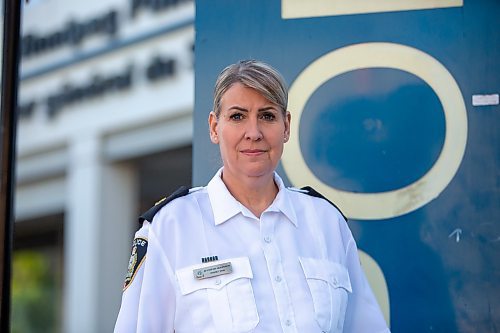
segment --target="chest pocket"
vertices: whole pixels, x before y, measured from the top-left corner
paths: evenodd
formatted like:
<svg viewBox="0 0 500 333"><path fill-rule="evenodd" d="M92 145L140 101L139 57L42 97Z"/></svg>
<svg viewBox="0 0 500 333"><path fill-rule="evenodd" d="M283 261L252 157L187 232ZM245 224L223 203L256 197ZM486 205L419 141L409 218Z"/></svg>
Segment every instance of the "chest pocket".
<svg viewBox="0 0 500 333"><path fill-rule="evenodd" d="M348 272L346 268L340 264L323 259L299 258L306 280L310 290L314 306L315 318L322 332L342 332L348 298L348 294L352 292L351 285Z"/></svg>
<svg viewBox="0 0 500 333"><path fill-rule="evenodd" d="M196 313L194 320L201 319L199 324L206 327L207 321L200 318L207 314L211 314L213 322L218 333L235 332L247 332L255 328L259 321L251 280L253 275L248 257L240 257L199 265L195 265L177 270L176 274L180 289L182 294L190 304L191 312ZM232 271L231 273L211 277L199 280L194 277L193 270L230 262ZM207 300L210 307L210 311L206 308Z"/></svg>

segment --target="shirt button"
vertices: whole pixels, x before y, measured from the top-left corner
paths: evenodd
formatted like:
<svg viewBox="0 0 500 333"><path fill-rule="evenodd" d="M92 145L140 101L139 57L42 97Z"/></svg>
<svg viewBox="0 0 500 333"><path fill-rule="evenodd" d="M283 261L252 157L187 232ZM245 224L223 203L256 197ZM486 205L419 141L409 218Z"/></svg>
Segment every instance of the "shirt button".
<svg viewBox="0 0 500 333"><path fill-rule="evenodd" d="M291 326L292 325L292 321L288 319L288 321L287 319L285 323L286 325L287 326Z"/></svg>
<svg viewBox="0 0 500 333"><path fill-rule="evenodd" d="M277 282L281 282L282 280L281 275L280 277L279 275L275 277L275 281Z"/></svg>
<svg viewBox="0 0 500 333"><path fill-rule="evenodd" d="M333 277L333 286L336 287L338 286L338 279L335 277Z"/></svg>
<svg viewBox="0 0 500 333"><path fill-rule="evenodd" d="M215 282L216 285L220 285L221 284L221 280L219 279L218 278Z"/></svg>
<svg viewBox="0 0 500 333"><path fill-rule="evenodd" d="M272 240L270 236L266 236L265 235L264 240L266 243L271 243Z"/></svg>

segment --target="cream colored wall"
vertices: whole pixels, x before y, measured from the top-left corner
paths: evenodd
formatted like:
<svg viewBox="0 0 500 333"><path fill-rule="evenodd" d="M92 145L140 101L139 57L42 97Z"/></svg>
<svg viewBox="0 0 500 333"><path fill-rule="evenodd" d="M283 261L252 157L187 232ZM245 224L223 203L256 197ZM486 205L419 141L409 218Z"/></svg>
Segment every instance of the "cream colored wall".
<svg viewBox="0 0 500 333"><path fill-rule="evenodd" d="M130 17L130 1L116 0L73 2L58 0L41 0L25 6L22 30L24 34L36 32L45 35L61 29L71 20L84 21L101 16L112 9L118 12L117 34L114 39L99 35L87 39L77 47L66 46L22 60L19 99L21 105L33 100L39 102L32 115L19 119L17 146L17 170L16 219L24 219L64 212L64 254L63 331L71 333L82 332L110 332L113 328L121 297L121 287L129 255L138 201L137 173L130 159L190 144L192 137L192 117L194 90L194 82L192 45L194 41L194 2L183 3L163 12L143 10L134 18ZM133 63L133 80L129 89L105 94L101 97L88 99L66 106L53 117L47 116L45 99L68 83L76 86L88 83L96 73L104 77L123 72ZM146 69L155 56L176 59L176 74L154 82L146 78ZM141 37L170 27L171 31L152 38ZM137 40L128 46L113 48L111 44L127 42ZM40 75L34 74L51 66L57 68ZM97 51L98 56L88 56ZM60 66L68 61L70 66Z"/></svg>

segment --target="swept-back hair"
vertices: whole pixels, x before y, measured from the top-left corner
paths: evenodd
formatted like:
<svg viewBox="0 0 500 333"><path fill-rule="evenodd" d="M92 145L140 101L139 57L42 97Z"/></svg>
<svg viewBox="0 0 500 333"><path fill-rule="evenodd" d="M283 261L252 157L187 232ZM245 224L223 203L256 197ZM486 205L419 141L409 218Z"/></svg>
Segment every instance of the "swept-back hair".
<svg viewBox="0 0 500 333"><path fill-rule="evenodd" d="M235 83L240 83L245 86L254 89L271 102L277 105L285 116L287 110L288 94L287 88L284 79L278 71L269 65L263 62L255 60L242 60L223 69L219 75L215 84L214 91L213 111L215 112L217 118L219 118L221 110L221 100L226 91Z"/></svg>

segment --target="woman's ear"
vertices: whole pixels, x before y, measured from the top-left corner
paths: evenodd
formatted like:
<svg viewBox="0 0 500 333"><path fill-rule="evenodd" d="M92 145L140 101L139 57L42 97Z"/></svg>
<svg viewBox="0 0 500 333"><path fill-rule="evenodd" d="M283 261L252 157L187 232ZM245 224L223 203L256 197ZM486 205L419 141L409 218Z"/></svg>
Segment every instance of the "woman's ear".
<svg viewBox="0 0 500 333"><path fill-rule="evenodd" d="M216 114L212 111L213 112L210 112L208 119L209 130L210 138L212 142L212 143L217 144L219 143L219 140L217 131L217 127L218 123Z"/></svg>
<svg viewBox="0 0 500 333"><path fill-rule="evenodd" d="M284 137L284 141L285 143L288 142L290 134L291 112L287 111L285 117L285 126Z"/></svg>

